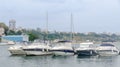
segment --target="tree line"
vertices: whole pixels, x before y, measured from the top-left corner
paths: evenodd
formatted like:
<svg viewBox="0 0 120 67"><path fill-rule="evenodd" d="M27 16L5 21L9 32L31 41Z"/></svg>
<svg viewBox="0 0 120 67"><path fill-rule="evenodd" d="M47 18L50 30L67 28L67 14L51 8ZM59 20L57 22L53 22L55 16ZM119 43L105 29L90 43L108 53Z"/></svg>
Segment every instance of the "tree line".
<svg viewBox="0 0 120 67"><path fill-rule="evenodd" d="M25 34L29 35L29 39L30 41L34 41L35 39L44 40L52 40L52 41L57 39L64 40L71 40L71 38L76 41L87 41L85 40L94 41L112 41L110 42L120 41L120 35L112 34L111 35L102 33L100 34L98 34L94 32L86 34L84 33L73 33L73 37L71 37L71 33L69 32L60 32L54 31L52 32L48 31L47 33L44 31L39 30L35 29L31 29L27 30L29 29L24 29L17 31L9 30L8 26L6 25L2 22L0 22L0 27L3 27L5 30L5 35L20 35Z"/></svg>

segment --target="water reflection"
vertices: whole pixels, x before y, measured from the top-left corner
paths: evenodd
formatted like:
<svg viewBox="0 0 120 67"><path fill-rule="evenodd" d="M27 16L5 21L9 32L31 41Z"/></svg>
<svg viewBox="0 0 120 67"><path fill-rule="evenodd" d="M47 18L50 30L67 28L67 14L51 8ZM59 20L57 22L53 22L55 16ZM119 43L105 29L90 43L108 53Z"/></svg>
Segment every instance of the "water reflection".
<svg viewBox="0 0 120 67"><path fill-rule="evenodd" d="M90 56L85 57L81 56L83 57L78 56L80 57L76 56L54 56L50 55L52 56L9 56L11 60L15 61L13 66L12 64L10 67L14 66L21 67L63 67L61 66L66 67L79 67L77 66L87 67L91 66L92 67L116 67L120 66L116 63L119 61L120 61L120 60L116 60L119 58L120 58L119 56L115 56L111 57L113 56L108 57L98 56L94 56L88 57Z"/></svg>
<svg viewBox="0 0 120 67"><path fill-rule="evenodd" d="M98 57L97 61L95 62L97 62L103 66L106 67L106 66L109 67L116 67L116 63L115 65L117 57L118 56L105 56L101 57Z"/></svg>
<svg viewBox="0 0 120 67"><path fill-rule="evenodd" d="M77 61L79 65L80 64L84 67L89 67L87 66L96 67L96 66L99 67L117 67L116 63L118 62L116 61L118 57L119 56L108 56L110 57L106 56L95 56L93 57L77 57Z"/></svg>

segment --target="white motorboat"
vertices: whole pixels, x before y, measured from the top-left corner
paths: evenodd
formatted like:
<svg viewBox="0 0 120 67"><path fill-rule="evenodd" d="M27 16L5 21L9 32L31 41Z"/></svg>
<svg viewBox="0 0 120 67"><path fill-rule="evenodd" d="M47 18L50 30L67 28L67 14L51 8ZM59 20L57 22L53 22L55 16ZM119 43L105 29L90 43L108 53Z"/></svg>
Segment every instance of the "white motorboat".
<svg viewBox="0 0 120 67"><path fill-rule="evenodd" d="M48 45L44 43L34 43L30 45L22 48L26 53L26 55L49 55L53 53L51 52L50 51L51 47Z"/></svg>
<svg viewBox="0 0 120 67"><path fill-rule="evenodd" d="M25 45L26 47L26 44L20 43L21 44L17 44L8 48L9 52L13 55L25 55L26 54L22 49Z"/></svg>
<svg viewBox="0 0 120 67"><path fill-rule="evenodd" d="M12 41L8 41L7 44L10 45L14 45L16 43Z"/></svg>
<svg viewBox="0 0 120 67"><path fill-rule="evenodd" d="M119 55L120 52L119 51L114 45L109 43L104 43L106 44L102 44L96 48L97 51L100 56L112 56Z"/></svg>
<svg viewBox="0 0 120 67"><path fill-rule="evenodd" d="M72 47L72 43L69 41L58 41L58 42L54 44L54 46L51 51L52 51L55 56L67 56L74 55L74 51Z"/></svg>
<svg viewBox="0 0 120 67"><path fill-rule="evenodd" d="M49 55L53 53L51 52L50 51L51 48L48 43L43 43L37 42L39 43L33 43L33 44L22 48L26 53L26 55ZM48 14L47 12L46 21L47 19L46 25L47 23L46 27L47 25L46 29L47 27L46 31L46 34L45 34L47 38L48 28Z"/></svg>
<svg viewBox="0 0 120 67"><path fill-rule="evenodd" d="M75 49L76 54L79 56L96 56L97 54L96 50L95 52L95 47L93 46L93 42L86 42L84 43L80 43L78 48Z"/></svg>
<svg viewBox="0 0 120 67"><path fill-rule="evenodd" d="M7 45L14 45L16 43L12 41L7 41L9 42L0 42L0 45L4 46Z"/></svg>

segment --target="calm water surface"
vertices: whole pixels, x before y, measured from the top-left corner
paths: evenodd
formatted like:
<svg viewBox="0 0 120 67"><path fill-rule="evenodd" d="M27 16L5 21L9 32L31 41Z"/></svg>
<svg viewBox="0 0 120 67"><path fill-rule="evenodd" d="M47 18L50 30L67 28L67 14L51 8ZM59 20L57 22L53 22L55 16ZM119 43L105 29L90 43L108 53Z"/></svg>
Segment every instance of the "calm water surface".
<svg viewBox="0 0 120 67"><path fill-rule="evenodd" d="M45 56L11 56L11 54L7 51L9 50L7 50L9 46L0 46L0 67L120 67L120 54L119 56L109 57L80 57L78 58L77 56L61 57Z"/></svg>

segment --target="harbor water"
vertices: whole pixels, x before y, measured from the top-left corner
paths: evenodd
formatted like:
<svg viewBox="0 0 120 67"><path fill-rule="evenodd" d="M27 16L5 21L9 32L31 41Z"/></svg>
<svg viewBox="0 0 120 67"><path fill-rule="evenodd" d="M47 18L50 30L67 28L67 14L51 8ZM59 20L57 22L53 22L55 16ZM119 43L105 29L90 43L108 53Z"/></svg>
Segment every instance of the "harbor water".
<svg viewBox="0 0 120 67"><path fill-rule="evenodd" d="M11 55L8 50L9 45L8 47L8 45L4 46L0 46L0 67L120 67L120 55L111 57L100 57L96 56L92 57L77 57L76 55L72 56L59 56L55 57L51 55L49 56L11 56ZM118 44L117 46L119 49L120 44Z"/></svg>

